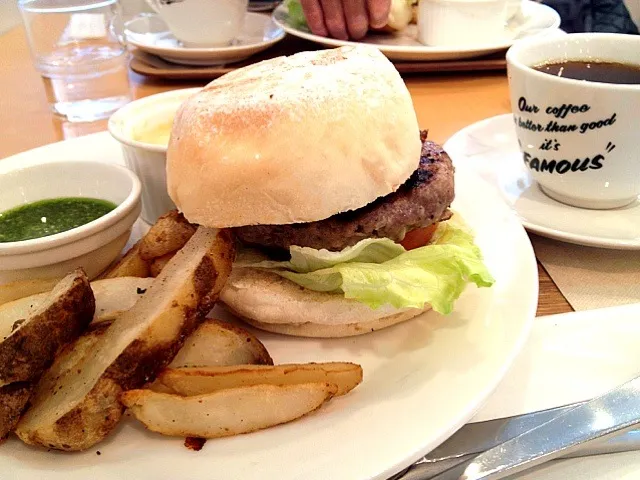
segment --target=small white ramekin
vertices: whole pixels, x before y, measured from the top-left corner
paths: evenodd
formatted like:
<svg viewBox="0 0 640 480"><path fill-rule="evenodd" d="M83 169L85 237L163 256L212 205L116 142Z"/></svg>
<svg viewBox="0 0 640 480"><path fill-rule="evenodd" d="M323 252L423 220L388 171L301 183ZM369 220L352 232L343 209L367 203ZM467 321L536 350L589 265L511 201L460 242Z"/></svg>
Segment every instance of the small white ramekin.
<svg viewBox="0 0 640 480"><path fill-rule="evenodd" d="M81 266L90 278L94 278L116 259L129 238L132 226L140 214L141 185L135 174L123 166L98 162L70 161L37 164L8 171L0 175L0 211L5 211L18 206L40 200L64 197L89 197L111 201L117 205L115 209L100 218L79 227L54 235L24 241L0 243L0 285L12 282L40 278L58 278Z"/></svg>
<svg viewBox="0 0 640 480"><path fill-rule="evenodd" d="M128 167L136 173L142 182L142 219L148 223L153 224L159 217L175 207L168 195L166 185L166 158L167 146L142 142L135 139L140 133L171 120L179 107L185 100L197 92L201 88L191 88L166 92L149 96L130 103L118 110L110 119L108 123L108 129L112 136L121 143L125 161Z"/></svg>
<svg viewBox="0 0 640 480"><path fill-rule="evenodd" d="M506 16L507 0L421 0L419 6L418 24L419 28L418 40L422 43L429 46L470 46L496 42L504 39Z"/></svg>

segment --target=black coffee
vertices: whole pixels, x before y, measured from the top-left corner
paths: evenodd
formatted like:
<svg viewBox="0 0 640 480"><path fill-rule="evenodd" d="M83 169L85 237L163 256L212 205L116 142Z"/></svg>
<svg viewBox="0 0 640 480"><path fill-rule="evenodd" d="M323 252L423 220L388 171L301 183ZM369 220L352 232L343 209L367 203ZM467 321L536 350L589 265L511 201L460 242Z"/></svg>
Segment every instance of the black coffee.
<svg viewBox="0 0 640 480"><path fill-rule="evenodd" d="M535 70L552 75L573 79L604 83L619 84L640 84L640 65L606 62L570 61L563 61L565 62L548 63L533 67Z"/></svg>

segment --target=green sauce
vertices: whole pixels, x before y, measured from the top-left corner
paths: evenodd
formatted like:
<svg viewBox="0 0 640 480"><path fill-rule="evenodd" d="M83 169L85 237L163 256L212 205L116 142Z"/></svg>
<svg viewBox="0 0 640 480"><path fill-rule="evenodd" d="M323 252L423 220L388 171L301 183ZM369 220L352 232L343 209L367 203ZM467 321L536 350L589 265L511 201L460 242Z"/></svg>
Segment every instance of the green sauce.
<svg viewBox="0 0 640 480"><path fill-rule="evenodd" d="M20 241L44 237L67 231L86 224L101 217L117 207L114 203L104 200L81 197L47 199L22 205L0 213L0 243Z"/></svg>

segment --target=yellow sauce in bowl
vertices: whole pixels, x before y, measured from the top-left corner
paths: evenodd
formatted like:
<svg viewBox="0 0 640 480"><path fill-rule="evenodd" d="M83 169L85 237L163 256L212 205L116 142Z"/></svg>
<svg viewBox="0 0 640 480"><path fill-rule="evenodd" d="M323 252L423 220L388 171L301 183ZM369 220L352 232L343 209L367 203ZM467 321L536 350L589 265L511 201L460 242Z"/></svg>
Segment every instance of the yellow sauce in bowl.
<svg viewBox="0 0 640 480"><path fill-rule="evenodd" d="M133 134L133 139L139 142L163 146L168 146L173 120L172 118L162 120L161 122L147 123L136 128Z"/></svg>

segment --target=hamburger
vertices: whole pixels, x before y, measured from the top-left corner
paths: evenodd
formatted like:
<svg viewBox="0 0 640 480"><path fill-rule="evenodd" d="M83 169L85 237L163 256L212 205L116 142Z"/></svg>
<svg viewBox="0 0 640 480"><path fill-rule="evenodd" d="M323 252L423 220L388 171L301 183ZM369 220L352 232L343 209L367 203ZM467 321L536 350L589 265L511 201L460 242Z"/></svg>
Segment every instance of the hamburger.
<svg viewBox="0 0 640 480"><path fill-rule="evenodd" d="M220 299L235 315L264 330L300 336L333 337L363 334L413 318L429 308L447 314L468 282L487 287L493 282L469 233L455 224L456 219L449 208L454 198L454 170L449 156L420 131L410 95L395 67L374 47L360 46L308 52L268 60L231 72L212 82L181 105L174 121L167 154L167 186L170 197L190 222L210 227L231 229L241 246L231 275Z"/></svg>

